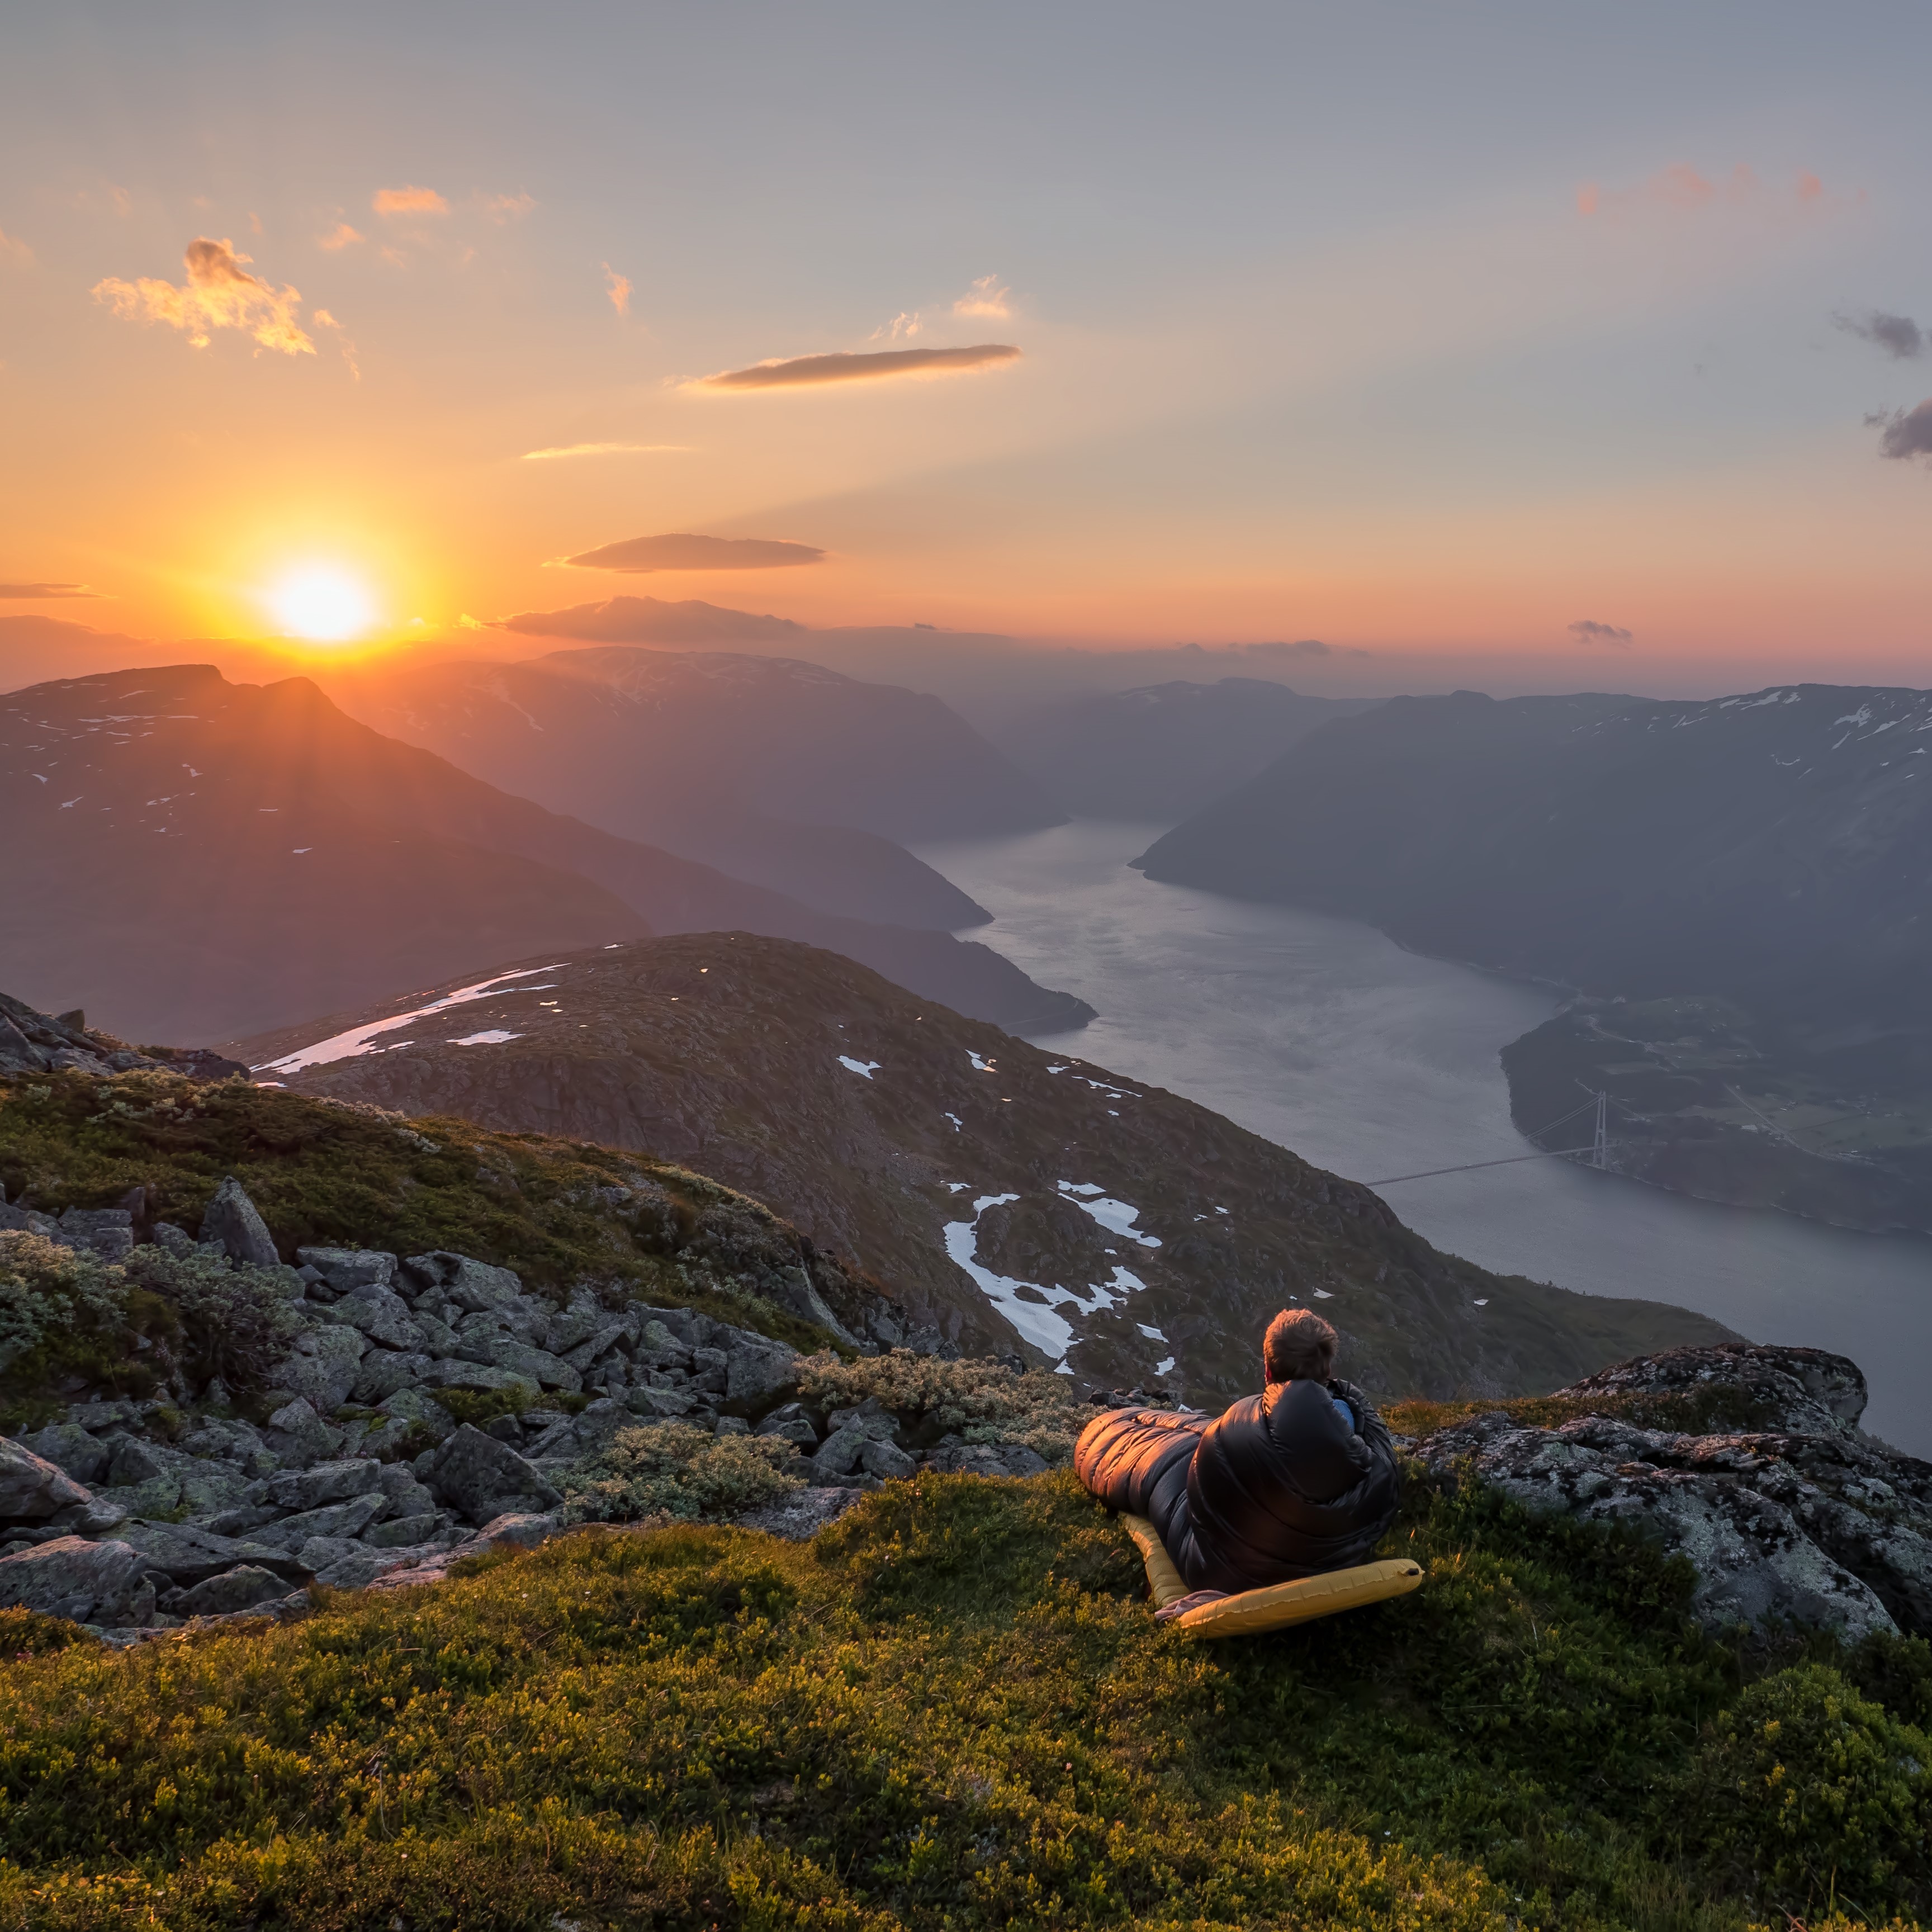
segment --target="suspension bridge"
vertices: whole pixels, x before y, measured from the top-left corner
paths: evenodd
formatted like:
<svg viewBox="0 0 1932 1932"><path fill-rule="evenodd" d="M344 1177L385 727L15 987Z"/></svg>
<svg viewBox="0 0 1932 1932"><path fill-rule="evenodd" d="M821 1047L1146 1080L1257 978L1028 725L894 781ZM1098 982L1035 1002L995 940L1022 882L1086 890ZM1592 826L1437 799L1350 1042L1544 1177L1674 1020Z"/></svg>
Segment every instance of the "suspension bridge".
<svg viewBox="0 0 1932 1932"><path fill-rule="evenodd" d="M1539 1138L1587 1114L1593 1114L1593 1138L1589 1145L1559 1150L1539 1150L1536 1152L1417 1172L1366 1182L1368 1186L1379 1188L1401 1183L1546 1159L1566 1159L1605 1171L1610 1167L1609 1151L1615 1144L1609 1136L1609 1097L1606 1090L1594 1090L1588 1101L1547 1124L1530 1138Z"/></svg>

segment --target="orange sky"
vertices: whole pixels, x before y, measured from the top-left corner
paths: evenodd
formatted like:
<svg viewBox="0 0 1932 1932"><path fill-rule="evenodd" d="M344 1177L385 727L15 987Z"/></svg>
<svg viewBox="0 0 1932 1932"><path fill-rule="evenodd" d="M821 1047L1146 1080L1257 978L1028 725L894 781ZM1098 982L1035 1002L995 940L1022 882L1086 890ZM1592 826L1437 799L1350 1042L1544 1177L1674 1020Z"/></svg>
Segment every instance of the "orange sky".
<svg viewBox="0 0 1932 1932"><path fill-rule="evenodd" d="M1477 8L1508 40L1410 16L1402 40L1318 9L1220 16L1220 32L1189 34L1161 11L1113 10L1103 47L1070 10L1016 58L996 31L967 48L919 20L885 38L868 10L832 10L843 34L757 8L740 24L588 8L562 29L487 8L472 45L445 59L439 20L350 8L326 24L184 13L175 32L81 6L28 23L0 88L1 608L152 638L260 636L284 624L274 592L296 570L333 569L366 593L376 640L448 637L472 620L632 592L779 612L812 624L914 622L1096 643L1316 638L1360 651L1328 680L1666 688L1802 676L1924 681L1931 482L1911 432L1887 460L1885 424L1932 386L1912 340L1874 321L1922 314L1927 172L1911 91L1797 9L1712 11L1673 28L1670 61L1642 58L1645 20L1535 28L1529 9ZM684 532L811 545L821 559L789 568L617 573L560 560L622 539ZM706 382L773 361L974 350L976 367L854 362ZM1884 12L1922 52L1923 20ZM22 595L66 583L98 598Z"/></svg>

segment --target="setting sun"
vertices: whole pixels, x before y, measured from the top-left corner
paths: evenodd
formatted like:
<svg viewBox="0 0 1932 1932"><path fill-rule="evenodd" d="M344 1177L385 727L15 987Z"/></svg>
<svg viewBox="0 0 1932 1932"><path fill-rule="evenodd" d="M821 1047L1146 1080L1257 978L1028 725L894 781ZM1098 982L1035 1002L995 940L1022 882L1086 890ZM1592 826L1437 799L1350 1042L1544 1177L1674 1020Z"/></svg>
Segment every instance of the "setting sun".
<svg viewBox="0 0 1932 1932"><path fill-rule="evenodd" d="M317 642L339 642L359 636L370 627L375 616L373 602L366 586L346 572L335 566L316 566L291 572L278 582L268 593L268 604L288 634Z"/></svg>

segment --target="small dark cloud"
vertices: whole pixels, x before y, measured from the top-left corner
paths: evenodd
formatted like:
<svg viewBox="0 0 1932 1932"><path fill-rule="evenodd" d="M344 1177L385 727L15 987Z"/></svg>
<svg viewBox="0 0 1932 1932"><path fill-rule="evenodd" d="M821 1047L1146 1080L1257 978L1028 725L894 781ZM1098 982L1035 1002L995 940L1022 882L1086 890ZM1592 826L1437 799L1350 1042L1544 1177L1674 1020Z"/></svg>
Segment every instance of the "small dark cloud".
<svg viewBox="0 0 1932 1932"><path fill-rule="evenodd" d="M768 362L698 379L686 386L696 389L725 392L747 391L962 372L1009 363L1020 358L1022 351L1013 345L986 344L950 349L916 349L862 352L839 352Z"/></svg>
<svg viewBox="0 0 1932 1932"><path fill-rule="evenodd" d="M1585 646L1606 645L1623 647L1630 644L1634 634L1628 629L1592 620L1578 620L1566 627L1575 642Z"/></svg>
<svg viewBox="0 0 1932 1932"><path fill-rule="evenodd" d="M1204 646L1197 642L1186 643L1178 647L1189 652L1244 657L1280 658L1306 659L1341 656L1365 658L1372 654L1360 646L1334 646L1319 639L1307 638L1291 641L1276 640Z"/></svg>
<svg viewBox="0 0 1932 1932"><path fill-rule="evenodd" d="M1909 411L1900 410L1888 416L1880 414L1866 416L1866 426L1882 428L1879 452L1887 459L1903 460L1919 456L1932 457L1932 399L1927 400Z"/></svg>
<svg viewBox="0 0 1932 1932"><path fill-rule="evenodd" d="M525 635L600 643L648 643L791 642L806 635L808 627L788 618L739 611L694 600L671 602L648 597L616 596L604 601L549 612L524 612L496 621L493 627Z"/></svg>
<svg viewBox="0 0 1932 1932"><path fill-rule="evenodd" d="M1874 344L1896 359L1918 358L1924 352L1928 338L1913 319L1872 309L1856 315L1840 314L1832 318L1836 326Z"/></svg>
<svg viewBox="0 0 1932 1932"><path fill-rule="evenodd" d="M662 572L728 571L772 568L812 564L824 560L824 550L796 542L752 538L728 539L688 533L670 533L617 542L565 559L572 566L640 574Z"/></svg>
<svg viewBox="0 0 1932 1932"><path fill-rule="evenodd" d="M0 582L0 600L38 600L98 598L101 594L82 584L32 582Z"/></svg>

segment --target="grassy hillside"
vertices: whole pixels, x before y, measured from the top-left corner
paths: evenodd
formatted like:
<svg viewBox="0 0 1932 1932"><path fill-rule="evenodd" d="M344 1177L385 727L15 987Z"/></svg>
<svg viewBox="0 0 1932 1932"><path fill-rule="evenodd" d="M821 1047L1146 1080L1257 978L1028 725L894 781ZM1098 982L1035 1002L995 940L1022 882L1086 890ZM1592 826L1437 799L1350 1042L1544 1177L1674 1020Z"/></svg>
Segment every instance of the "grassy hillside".
<svg viewBox="0 0 1932 1932"><path fill-rule="evenodd" d="M15 1612L0 1628L0 1924L52 1928L667 1927L976 1928L1008 1926L1612 1928L1675 1932L1868 1922L1932 1905L1926 1845L1932 1654L1924 1643L1734 1649L1696 1638L1682 1616L1685 1577L1640 1549L1412 1484L1388 1552L1418 1557L1430 1580L1412 1598L1265 1639L1202 1646L1150 1624L1138 1564L1119 1528L1063 1474L1024 1484L928 1476L872 1496L809 1546L716 1527L580 1534L530 1554L482 1559L444 1588L338 1600L304 1623L212 1630L117 1654Z"/></svg>

